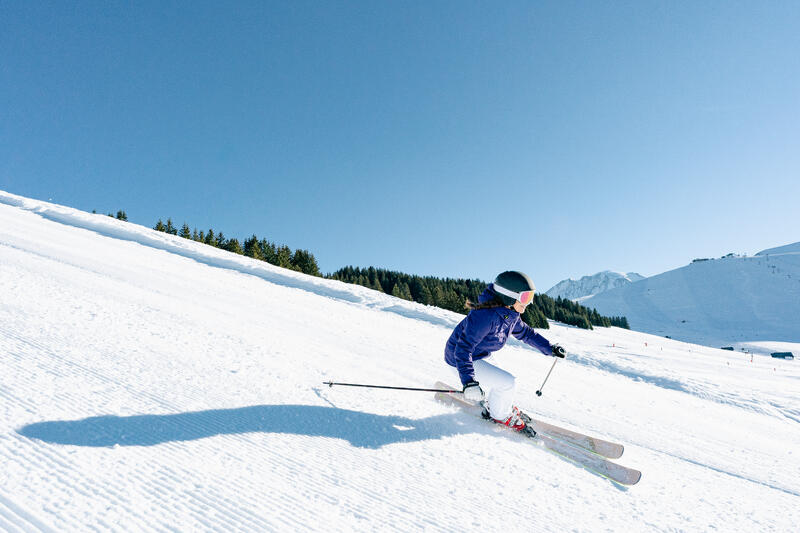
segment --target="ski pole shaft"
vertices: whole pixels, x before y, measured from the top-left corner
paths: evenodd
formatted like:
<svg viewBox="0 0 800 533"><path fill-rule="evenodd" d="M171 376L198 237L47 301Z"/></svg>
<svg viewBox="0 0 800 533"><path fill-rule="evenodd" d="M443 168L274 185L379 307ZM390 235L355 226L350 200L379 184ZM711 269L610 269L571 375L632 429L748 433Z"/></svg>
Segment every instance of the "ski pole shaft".
<svg viewBox="0 0 800 533"><path fill-rule="evenodd" d="M540 388L536 391L536 395L540 397L542 396L542 392L541 391L549 378L550 375L553 370L554 367L558 360L558 358L555 358L554 362L549 371L545 379Z"/></svg>
<svg viewBox="0 0 800 533"><path fill-rule="evenodd" d="M378 385L332 382L324 382L322 383L331 387L335 385L338 386L361 387L365 388L388 389L394 390L413 391L432 392L455 393L462 393L461 390L436 389L405 387Z"/></svg>

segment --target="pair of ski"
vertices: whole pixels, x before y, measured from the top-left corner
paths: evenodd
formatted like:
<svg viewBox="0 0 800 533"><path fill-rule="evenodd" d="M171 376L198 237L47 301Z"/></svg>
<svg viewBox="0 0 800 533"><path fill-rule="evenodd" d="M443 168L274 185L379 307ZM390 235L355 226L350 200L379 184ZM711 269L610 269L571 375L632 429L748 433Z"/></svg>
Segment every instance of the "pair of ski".
<svg viewBox="0 0 800 533"><path fill-rule="evenodd" d="M624 449L623 445L598 438L589 436L539 420L523 413L523 418L531 431L524 431L520 433L542 443L546 449L620 485L634 485L641 479L641 472L610 461L622 456ZM434 397L440 402L459 407L481 418L482 406L468 401L458 394L437 392ZM436 382L436 388L454 390L454 388L442 382Z"/></svg>

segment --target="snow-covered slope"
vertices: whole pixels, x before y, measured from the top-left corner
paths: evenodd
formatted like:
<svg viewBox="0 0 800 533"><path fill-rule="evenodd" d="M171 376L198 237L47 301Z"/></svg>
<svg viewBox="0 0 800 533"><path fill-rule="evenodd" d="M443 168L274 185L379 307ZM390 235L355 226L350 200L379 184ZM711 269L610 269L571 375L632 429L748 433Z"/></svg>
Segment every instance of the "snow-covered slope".
<svg viewBox="0 0 800 533"><path fill-rule="evenodd" d="M585 298L605 291L624 286L644 279L644 277L634 272L624 273L609 271L603 271L590 276L584 276L578 280L570 279L563 280L544 293L553 298L561 298L573 300L580 300Z"/></svg>
<svg viewBox="0 0 800 533"><path fill-rule="evenodd" d="M751 257L730 256L720 259L698 261L684 267L651 277L631 285L598 294L583 301L583 305L595 308L603 315L626 315L632 329L713 346L719 346L757 341L777 341L800 342L800 252L795 245L776 249L768 255L764 253Z"/></svg>
<svg viewBox="0 0 800 533"><path fill-rule="evenodd" d="M0 192L0 530L15 531L664 531L792 531L800 521L800 407L800 364L696 346L615 328L587 331L557 325L541 333L569 348L569 357L555 368L540 399L535 394L552 361L515 342L500 352L493 361L516 375L520 406L556 423L625 443L621 463L643 470L641 483L625 490L500 429L433 401L428 393L323 387L325 379L424 387L451 378L442 361L443 344L461 315L404 301L357 286L305 276L142 227Z"/></svg>
<svg viewBox="0 0 800 533"><path fill-rule="evenodd" d="M786 245L765 250L761 251L756 254L758 256L762 256L782 254L789 253L800 253L800 242L790 244Z"/></svg>

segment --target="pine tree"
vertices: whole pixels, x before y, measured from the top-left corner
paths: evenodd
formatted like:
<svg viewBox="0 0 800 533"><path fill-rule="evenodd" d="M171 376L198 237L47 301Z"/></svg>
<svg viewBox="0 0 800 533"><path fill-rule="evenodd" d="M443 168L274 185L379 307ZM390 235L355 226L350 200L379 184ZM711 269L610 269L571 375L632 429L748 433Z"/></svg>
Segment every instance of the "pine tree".
<svg viewBox="0 0 800 533"><path fill-rule="evenodd" d="M204 240L205 244L216 247L218 246L218 242L212 228L210 228Z"/></svg>
<svg viewBox="0 0 800 533"><path fill-rule="evenodd" d="M126 211L119 210L117 213L116 217L118 220L127 221L128 221L128 218L126 213L124 212Z"/></svg>
<svg viewBox="0 0 800 533"><path fill-rule="evenodd" d="M291 250L288 246L282 245L276 249L276 256L277 266L289 269L293 269L292 260L292 254Z"/></svg>
<svg viewBox="0 0 800 533"><path fill-rule="evenodd" d="M398 298L403 298L403 294L400 285L400 283L396 283L393 288L391 292L391 295Z"/></svg>
<svg viewBox="0 0 800 533"><path fill-rule="evenodd" d="M420 293L420 303L427 305L432 305L434 300L431 292L427 285L423 283Z"/></svg>
<svg viewBox="0 0 800 533"><path fill-rule="evenodd" d="M294 252L292 259L292 265L297 269L303 273L315 276L321 276L315 257L307 250L301 250L299 249Z"/></svg>
<svg viewBox="0 0 800 533"><path fill-rule="evenodd" d="M413 301L413 299L411 291L409 286L406 282L402 282L401 285L401 290L403 299L410 301Z"/></svg>
<svg viewBox="0 0 800 533"><path fill-rule="evenodd" d="M433 294L433 305L438 307L445 308L445 294L440 284L436 284L432 292Z"/></svg>
<svg viewBox="0 0 800 533"><path fill-rule="evenodd" d="M278 264L277 259L277 252L275 244L263 238L259 243L260 250L264 260L271 264L276 265Z"/></svg>
<svg viewBox="0 0 800 533"><path fill-rule="evenodd" d="M370 284L369 287L380 292L384 292L380 282L379 277L377 270L373 267L369 267L367 270L367 276Z"/></svg>
<svg viewBox="0 0 800 533"><path fill-rule="evenodd" d="M163 223L161 219L160 218L154 228L157 231L164 232L166 231L166 227Z"/></svg>
<svg viewBox="0 0 800 533"><path fill-rule="evenodd" d="M171 220L171 218L168 218L166 227L165 229L166 233L172 234L173 235L177 235L178 231L174 226Z"/></svg>
<svg viewBox="0 0 800 533"><path fill-rule="evenodd" d="M549 329L549 323L545 315L538 309L532 306L528 306L529 314L529 320L528 324L532 327L542 329Z"/></svg>
<svg viewBox="0 0 800 533"><path fill-rule="evenodd" d="M232 238L227 241L225 245L225 249L230 252L242 255L245 253L237 238Z"/></svg>
<svg viewBox="0 0 800 533"><path fill-rule="evenodd" d="M251 238L245 240L244 245L244 254L245 256L264 261L264 257L261 250L257 236L254 233Z"/></svg>
<svg viewBox="0 0 800 533"><path fill-rule="evenodd" d="M383 288L380 283L377 277L371 282L371 288L379 292L384 292Z"/></svg>
<svg viewBox="0 0 800 533"><path fill-rule="evenodd" d="M181 237L187 239L191 239L192 237L191 231L188 225L189 224L184 223L181 229L180 234Z"/></svg>
<svg viewBox="0 0 800 533"><path fill-rule="evenodd" d="M448 289L445 294L445 308L457 312L463 312L464 306L464 300L460 298L456 292L452 289Z"/></svg>

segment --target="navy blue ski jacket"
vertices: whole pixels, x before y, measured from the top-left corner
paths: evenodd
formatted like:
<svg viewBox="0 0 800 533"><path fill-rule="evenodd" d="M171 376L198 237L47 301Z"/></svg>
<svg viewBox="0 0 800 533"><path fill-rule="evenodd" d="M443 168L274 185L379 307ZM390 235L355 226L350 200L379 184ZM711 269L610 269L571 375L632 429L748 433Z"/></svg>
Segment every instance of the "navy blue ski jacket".
<svg viewBox="0 0 800 533"><path fill-rule="evenodd" d="M454 329L445 347L445 360L449 365L457 368L463 385L474 380L473 361L484 358L503 347L507 341L510 334L546 355L552 355L552 347L548 340L543 337L522 321L519 312L505 307L472 310ZM494 294L490 286L479 296L479 303L484 303L494 299Z"/></svg>

